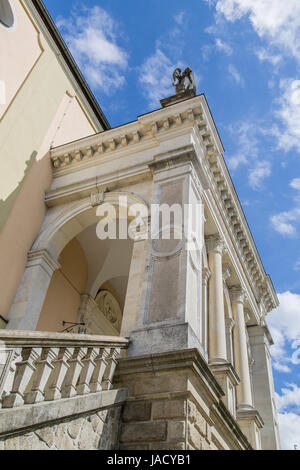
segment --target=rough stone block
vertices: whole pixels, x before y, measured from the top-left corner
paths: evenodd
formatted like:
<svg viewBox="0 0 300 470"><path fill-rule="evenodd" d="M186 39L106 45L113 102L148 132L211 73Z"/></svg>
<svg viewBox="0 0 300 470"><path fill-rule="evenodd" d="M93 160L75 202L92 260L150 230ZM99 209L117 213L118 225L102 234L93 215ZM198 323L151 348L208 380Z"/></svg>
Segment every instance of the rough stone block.
<svg viewBox="0 0 300 470"><path fill-rule="evenodd" d="M151 450L158 450L156 451L164 450L168 451L185 450L186 446L185 443L182 442L178 443L170 443L166 442L166 443L157 444L155 443L151 445Z"/></svg>
<svg viewBox="0 0 300 470"><path fill-rule="evenodd" d="M126 451L133 450L138 451L142 451L149 450L149 445L145 444L138 444L134 445L120 445L120 450Z"/></svg>
<svg viewBox="0 0 300 470"><path fill-rule="evenodd" d="M130 402L125 405L123 413L123 421L126 422L143 421L147 421L151 419L151 409L152 403L149 401L139 401L135 402Z"/></svg>
<svg viewBox="0 0 300 470"><path fill-rule="evenodd" d="M67 431L68 433L71 438L75 440L78 436L79 434L84 421L84 419L83 418L79 418L74 420L69 423L68 422Z"/></svg>
<svg viewBox="0 0 300 470"><path fill-rule="evenodd" d="M97 413L97 414L104 424L107 420L108 410L102 410Z"/></svg>
<svg viewBox="0 0 300 470"><path fill-rule="evenodd" d="M5 447L4 445L5 450L19 450L20 448L20 438L18 437L13 437L15 438L10 438L5 441Z"/></svg>
<svg viewBox="0 0 300 470"><path fill-rule="evenodd" d="M185 421L169 421L168 424L168 441L171 440L169 441L185 440L186 428Z"/></svg>
<svg viewBox="0 0 300 470"><path fill-rule="evenodd" d="M139 442L155 442L164 441L167 436L167 422L148 422L150 423L128 424L124 424L122 427L120 442L122 443Z"/></svg>
<svg viewBox="0 0 300 470"><path fill-rule="evenodd" d="M46 427L48 428L43 428L36 431L35 432L35 433L40 440L41 440L50 448L53 446L54 442L54 431L53 427Z"/></svg>
<svg viewBox="0 0 300 470"><path fill-rule="evenodd" d="M79 448L82 450L92 450L93 446L93 443L95 436L93 429L92 424L86 420L85 420L83 424L81 429L80 434L78 441Z"/></svg>
<svg viewBox="0 0 300 470"><path fill-rule="evenodd" d="M185 400L173 400L155 401L153 402L152 413L153 419L177 418L184 418L186 415L186 405Z"/></svg>
<svg viewBox="0 0 300 470"><path fill-rule="evenodd" d="M202 436L206 436L207 432L207 425L206 421L202 415L198 412L197 414L197 418L194 424L197 430Z"/></svg>
<svg viewBox="0 0 300 470"><path fill-rule="evenodd" d="M199 433L195 428L194 426L190 425L188 427L188 441L195 449L196 450L200 450L202 449L201 442L201 437Z"/></svg>

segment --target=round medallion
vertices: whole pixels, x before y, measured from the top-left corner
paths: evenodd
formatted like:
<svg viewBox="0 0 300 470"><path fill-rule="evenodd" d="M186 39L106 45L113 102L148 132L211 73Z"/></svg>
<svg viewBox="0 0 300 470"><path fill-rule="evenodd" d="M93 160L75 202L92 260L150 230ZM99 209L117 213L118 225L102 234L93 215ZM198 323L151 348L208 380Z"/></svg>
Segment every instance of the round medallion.
<svg viewBox="0 0 300 470"><path fill-rule="evenodd" d="M9 28L13 26L14 22L14 16L9 0L1 0L0 5L0 23L6 27Z"/></svg>
<svg viewBox="0 0 300 470"><path fill-rule="evenodd" d="M95 300L98 305L100 310L111 324L118 330L120 330L122 318L122 312L118 303L114 296L108 291L104 290L100 291Z"/></svg>

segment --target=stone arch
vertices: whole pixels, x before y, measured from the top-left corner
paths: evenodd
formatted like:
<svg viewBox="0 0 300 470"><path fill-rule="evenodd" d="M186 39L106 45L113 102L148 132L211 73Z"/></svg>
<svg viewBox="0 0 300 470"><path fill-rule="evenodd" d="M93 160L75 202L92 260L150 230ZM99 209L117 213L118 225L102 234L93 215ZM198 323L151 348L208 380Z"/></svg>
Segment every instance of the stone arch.
<svg viewBox="0 0 300 470"><path fill-rule="evenodd" d="M104 194L96 194L95 197L87 198L75 202L71 202L50 208L47 213L41 230L28 255L28 260L23 277L10 310L8 329L35 330L53 273L60 268L58 260L60 254L69 242L87 228L97 223L99 219L96 214L97 206L105 203L115 205L117 216L120 196L127 197L127 208L139 203L148 209L149 207L145 200L138 195L128 192L108 192Z"/></svg>
<svg viewBox="0 0 300 470"><path fill-rule="evenodd" d="M74 203L70 203L53 208L55 210L48 212L41 230L31 250L36 251L46 249L51 255L56 260L63 249L70 241L86 228L97 223L99 219L96 214L96 205L92 205L91 198L86 198ZM137 195L127 192L112 192L105 194L101 204L111 204L117 208L120 197L127 197L129 207L135 204L140 204L144 206L149 210L149 205L144 199Z"/></svg>

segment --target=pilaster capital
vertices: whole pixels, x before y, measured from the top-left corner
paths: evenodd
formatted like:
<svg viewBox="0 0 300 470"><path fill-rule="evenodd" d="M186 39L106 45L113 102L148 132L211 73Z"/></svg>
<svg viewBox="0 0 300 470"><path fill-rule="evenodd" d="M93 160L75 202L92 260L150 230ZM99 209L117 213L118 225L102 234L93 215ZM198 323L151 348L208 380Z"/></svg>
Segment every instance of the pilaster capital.
<svg viewBox="0 0 300 470"><path fill-rule="evenodd" d="M225 247L224 242L220 235L218 234L215 234L205 237L206 246L208 254L210 252L216 252L220 254L222 254L224 250Z"/></svg>
<svg viewBox="0 0 300 470"><path fill-rule="evenodd" d="M30 268L38 266L42 267L51 277L53 273L53 272L61 267L57 260L53 258L51 254L45 249L41 250L33 251L28 252L27 261L27 265L25 267Z"/></svg>
<svg viewBox="0 0 300 470"><path fill-rule="evenodd" d="M234 286L229 289L229 290L231 301L232 302L240 303L244 304L244 303L246 299L246 294L244 289L240 286Z"/></svg>

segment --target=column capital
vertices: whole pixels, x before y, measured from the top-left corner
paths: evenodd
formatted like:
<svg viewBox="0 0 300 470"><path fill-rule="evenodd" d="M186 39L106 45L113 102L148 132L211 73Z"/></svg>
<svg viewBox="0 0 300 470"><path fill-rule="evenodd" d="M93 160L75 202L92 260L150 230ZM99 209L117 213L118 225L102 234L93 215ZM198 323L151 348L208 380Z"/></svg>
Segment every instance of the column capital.
<svg viewBox="0 0 300 470"><path fill-rule="evenodd" d="M244 304L244 303L246 299L246 293L244 289L240 286L234 286L229 289L229 290L231 301L231 302L235 302Z"/></svg>
<svg viewBox="0 0 300 470"><path fill-rule="evenodd" d="M219 234L214 234L205 237L206 246L208 253L211 252L216 252L220 254L222 254L223 251L225 247L224 242L222 238Z"/></svg>

